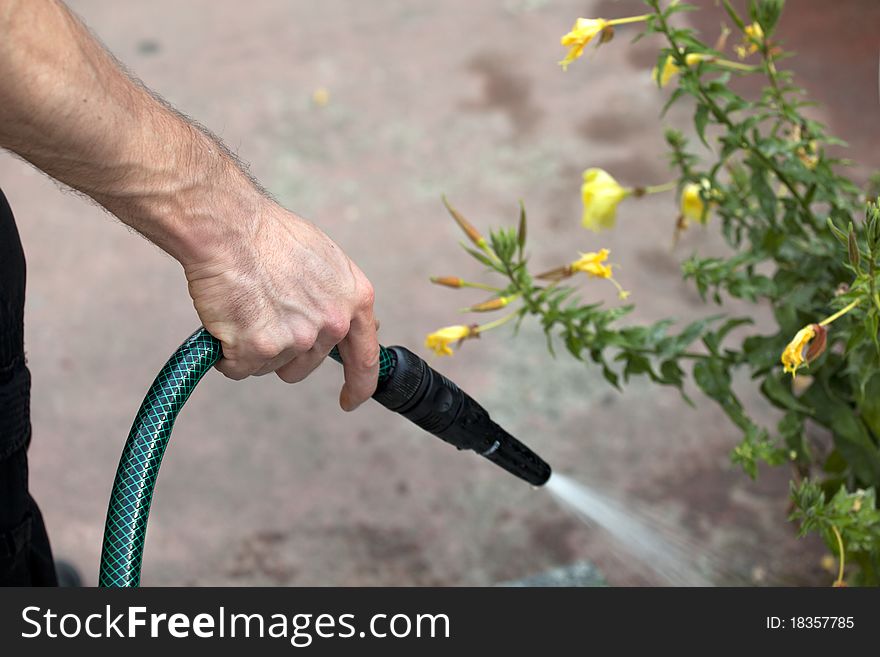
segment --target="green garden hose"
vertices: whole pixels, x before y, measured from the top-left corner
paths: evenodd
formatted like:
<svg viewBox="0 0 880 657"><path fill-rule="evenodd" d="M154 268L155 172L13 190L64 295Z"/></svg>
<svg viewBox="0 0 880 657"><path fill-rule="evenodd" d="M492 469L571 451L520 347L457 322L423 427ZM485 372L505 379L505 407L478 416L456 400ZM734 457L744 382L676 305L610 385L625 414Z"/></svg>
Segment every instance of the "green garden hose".
<svg viewBox="0 0 880 657"><path fill-rule="evenodd" d="M137 587L139 583L148 517L159 468L177 415L202 377L223 356L220 342L201 327L182 344L164 366L150 388L137 414L127 439L115 477L106 521L98 586L107 587ZM461 449L471 449L519 477L535 485L543 485L550 476L550 467L529 449L494 423L483 409L453 383L433 370L416 355L402 347L380 347L379 382L374 398L388 408L403 415L424 429ZM341 363L338 351L334 348L329 355Z"/></svg>

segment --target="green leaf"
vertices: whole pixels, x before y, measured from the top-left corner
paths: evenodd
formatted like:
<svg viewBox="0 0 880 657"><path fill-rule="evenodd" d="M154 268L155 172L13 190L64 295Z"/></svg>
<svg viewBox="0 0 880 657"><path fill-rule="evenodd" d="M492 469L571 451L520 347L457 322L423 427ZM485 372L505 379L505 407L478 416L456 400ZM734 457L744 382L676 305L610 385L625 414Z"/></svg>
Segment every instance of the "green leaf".
<svg viewBox="0 0 880 657"><path fill-rule="evenodd" d="M865 423L877 439L880 439L880 373L874 373L868 380L864 388L864 392L861 399L858 404L858 408L861 416Z"/></svg>
<svg viewBox="0 0 880 657"><path fill-rule="evenodd" d="M665 116L672 105L678 100L686 94L685 88L677 87L669 97L662 109L660 114L661 118L665 117Z"/></svg>
<svg viewBox="0 0 880 657"><path fill-rule="evenodd" d="M757 198L760 206L764 214L771 222L775 222L777 210L777 198L775 193L769 184L767 179L766 170L757 165L753 165L750 180L751 189Z"/></svg>
<svg viewBox="0 0 880 657"><path fill-rule="evenodd" d="M834 433L835 443L840 452L849 463L852 470L860 482L867 484L880 485L880 453L872 441L863 423L855 414L854 409L842 404L836 404L830 413L830 427Z"/></svg>
<svg viewBox="0 0 880 657"><path fill-rule="evenodd" d="M728 334L733 330L739 326L753 324L753 320L749 318L742 318L731 318L726 321L717 329L704 335L702 341L709 351L716 355L720 355L721 345Z"/></svg>
<svg viewBox="0 0 880 657"><path fill-rule="evenodd" d="M696 383L706 395L718 401L724 401L730 394L730 387L731 381L729 372L716 360L707 360L699 360L694 367L693 374Z"/></svg>
<svg viewBox="0 0 880 657"><path fill-rule="evenodd" d="M520 215L517 236L517 240L520 256L522 253L526 243L527 233L527 217L524 203L520 200Z"/></svg>
<svg viewBox="0 0 880 657"><path fill-rule="evenodd" d="M848 235L843 231L836 226L830 216L826 220L826 224L831 231L834 236L843 244L848 244Z"/></svg>
<svg viewBox="0 0 880 657"><path fill-rule="evenodd" d="M474 258L483 264L495 270L495 264L484 254L461 243L462 248Z"/></svg>
<svg viewBox="0 0 880 657"><path fill-rule="evenodd" d="M784 0L758 0L752 4L752 16L755 21L759 23L764 33L765 37L769 38L772 34L781 15L784 4Z"/></svg>
<svg viewBox="0 0 880 657"><path fill-rule="evenodd" d="M744 30L745 24L743 20L732 6L729 0L722 0L722 4L725 10L731 19L737 26L740 30Z"/></svg>
<svg viewBox="0 0 880 657"><path fill-rule="evenodd" d="M700 139L705 146L710 148L705 136L705 129L708 121L709 113L709 107L703 104L699 104L696 109L694 117L695 128Z"/></svg>
<svg viewBox="0 0 880 657"><path fill-rule="evenodd" d="M794 395L791 390L791 383L789 375L771 372L765 379L761 386L761 390L764 394L774 405L785 410L795 411L809 415L813 413L813 410L799 401Z"/></svg>
<svg viewBox="0 0 880 657"><path fill-rule="evenodd" d="M621 390L621 387L619 383L619 376L612 370L607 366L603 366L602 370L604 378L616 389Z"/></svg>

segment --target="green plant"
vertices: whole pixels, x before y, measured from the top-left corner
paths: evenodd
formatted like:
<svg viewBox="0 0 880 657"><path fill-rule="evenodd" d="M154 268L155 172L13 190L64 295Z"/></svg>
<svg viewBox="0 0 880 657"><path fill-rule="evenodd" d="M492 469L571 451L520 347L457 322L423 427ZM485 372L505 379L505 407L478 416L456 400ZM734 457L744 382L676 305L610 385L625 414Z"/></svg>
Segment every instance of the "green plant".
<svg viewBox="0 0 880 657"><path fill-rule="evenodd" d="M583 172L584 227L600 231L614 226L617 206L626 199L676 190L681 200L676 232L695 222L717 227L732 250L726 257L689 257L681 268L706 302L720 306L722 311L675 330L672 319L641 327L621 322L634 306L582 302L569 281L580 274L615 281L604 249L542 273L534 273L526 256L526 211L522 207L518 227L493 230L487 240L453 207L448 208L475 246L464 248L502 281L494 286L446 276L433 281L451 287L476 287L493 293L490 300L467 309L474 312L510 309L501 320L482 325L448 327L429 336L427 344L439 353L451 353L451 345L512 320L539 319L551 353L558 338L572 356L599 367L608 383L617 387L638 375L682 390L688 372L703 393L716 402L743 434L731 457L753 478L759 462L793 467L793 518L804 532L818 531L841 561L851 564L850 582L872 584L880 583L880 519L873 490L880 485L880 295L880 210L843 172L845 163L829 154L827 146L842 144L828 134L824 125L801 114L806 102L790 73L777 67L787 54L773 37L784 0L750 0L748 17L741 16L727 0L721 1L741 41L734 47L739 60L724 58L726 34L713 47L703 42L692 29L677 26L676 13L694 9L685 3L645 0L650 13L624 19L580 19L561 42L570 49L563 66L573 63L593 39L600 45L612 40L614 24L643 23L645 32L665 39L653 75L659 87L675 84L665 108L690 99L698 144L694 146L677 130L665 131L675 180L668 184L641 188L623 188L608 172L593 168ZM744 368L767 399L784 413L776 428L759 425L731 389L733 371ZM778 329L733 340L731 331L752 321L723 312L727 300L733 298L771 307ZM743 97L728 85L733 76L763 75L763 91L755 97ZM806 426L822 427L834 443L829 456L818 455L806 437ZM629 295L618 285L621 301Z"/></svg>

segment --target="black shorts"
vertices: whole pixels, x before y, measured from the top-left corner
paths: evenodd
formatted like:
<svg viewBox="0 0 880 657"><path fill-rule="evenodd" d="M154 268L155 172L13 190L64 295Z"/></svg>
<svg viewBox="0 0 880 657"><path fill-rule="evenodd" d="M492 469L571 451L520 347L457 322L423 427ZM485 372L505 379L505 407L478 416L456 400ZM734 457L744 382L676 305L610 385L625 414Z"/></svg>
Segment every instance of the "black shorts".
<svg viewBox="0 0 880 657"><path fill-rule="evenodd" d="M56 586L57 582L50 545L40 511L28 491L28 473L27 450L31 435L29 407L30 393L30 373L26 366L23 341L23 320L26 272L24 255L12 213L4 195L0 190L0 586Z"/></svg>

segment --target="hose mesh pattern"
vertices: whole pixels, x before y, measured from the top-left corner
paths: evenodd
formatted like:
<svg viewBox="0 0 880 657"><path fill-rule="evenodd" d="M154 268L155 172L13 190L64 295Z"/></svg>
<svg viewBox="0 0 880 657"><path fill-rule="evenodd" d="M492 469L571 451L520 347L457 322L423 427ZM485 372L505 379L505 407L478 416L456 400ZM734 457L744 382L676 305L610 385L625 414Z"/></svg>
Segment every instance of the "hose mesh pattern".
<svg viewBox="0 0 880 657"><path fill-rule="evenodd" d="M222 355L220 342L201 327L183 343L164 366L150 388L136 416L122 454L114 483L106 521L99 579L99 587L139 587L141 566L150 505L162 458L178 413L199 381Z"/></svg>
<svg viewBox="0 0 880 657"><path fill-rule="evenodd" d="M202 327L183 343L164 366L150 388L136 416L125 445L116 474L106 520L98 586L105 587L137 587L140 583L140 575L149 511L160 466L177 415L200 380L222 355L221 343ZM394 353L380 346L379 381L384 381L395 367ZM329 355L341 363L338 351L335 347Z"/></svg>

